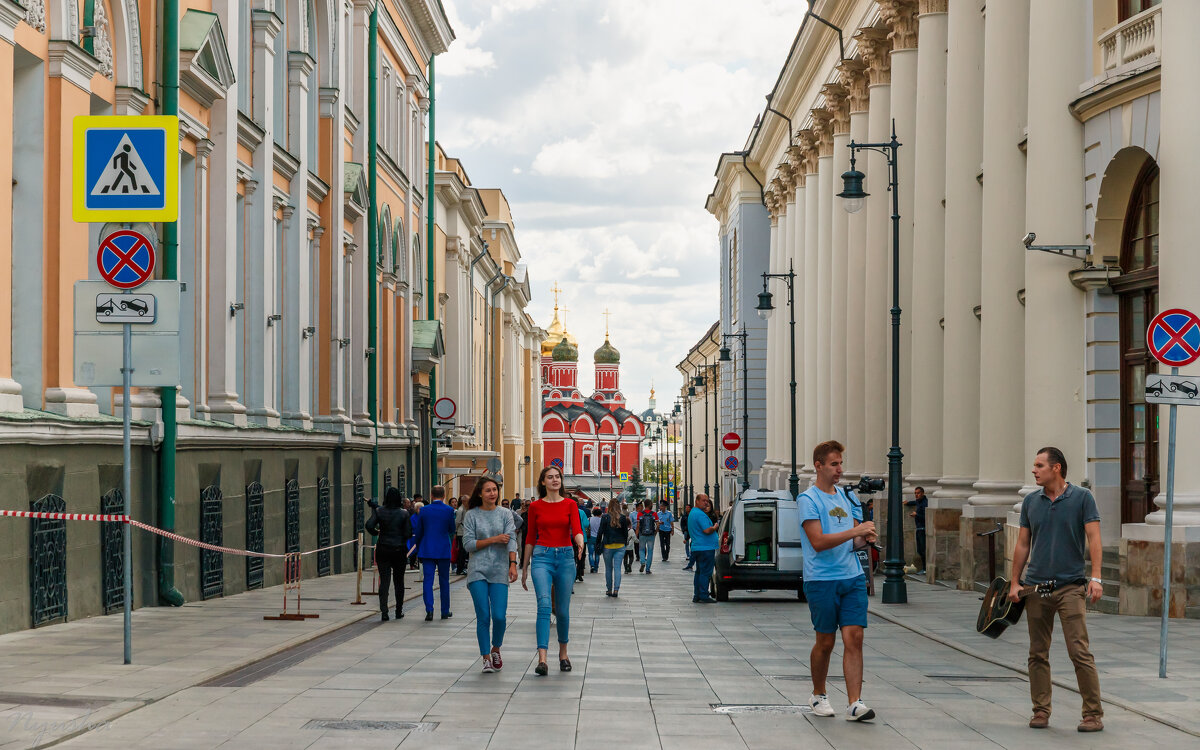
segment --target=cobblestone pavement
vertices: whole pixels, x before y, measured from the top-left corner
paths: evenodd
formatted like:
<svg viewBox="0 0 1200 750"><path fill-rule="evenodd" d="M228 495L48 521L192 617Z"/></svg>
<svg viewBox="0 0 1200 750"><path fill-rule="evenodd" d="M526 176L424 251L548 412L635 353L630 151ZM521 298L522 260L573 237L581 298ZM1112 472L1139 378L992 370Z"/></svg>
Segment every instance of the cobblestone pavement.
<svg viewBox="0 0 1200 750"><path fill-rule="evenodd" d="M911 584L909 608L872 606L902 626L873 614L866 638L866 699L879 714L870 726L812 716L802 709L811 690L807 662L812 640L807 608L785 593L736 593L727 605L691 604L691 577L673 561L656 564L654 576L628 575L617 601L604 597L602 575L577 585L572 608L572 673L534 676L534 596L513 586L502 673L480 674L470 598L460 585L453 592L455 618L423 623L418 602L407 605L412 617L385 623L366 618L324 641L311 641L304 652L259 673L240 672L212 683L141 698L133 711L58 745L75 748L438 748L663 748L914 748L943 749L1051 746L1058 748L1197 748L1200 738L1117 705L1106 705L1105 733L1078 735L1079 695L1057 688L1052 729L1028 730L1028 684L1009 666L1023 667L1022 632L977 645L1002 666L970 655L951 622L970 614L972 594L949 597L922 584ZM225 644L208 643L213 655L229 648L231 663L251 645L237 635L242 626L250 639L262 613L241 613L244 603L221 612ZM1104 688L1118 681L1125 670L1156 671L1140 647L1115 659L1099 654ZM186 668L187 635L171 639L164 628L154 645L143 627L142 651L174 651ZM102 660L75 669L78 695L90 695L84 682L92 675L121 673L121 665ZM16 737L0 722L2 747L29 747L30 736ZM829 685L835 707L846 703L839 676ZM0 664L9 664L10 643L0 637ZM185 609L153 612L163 618L190 616ZM317 633L311 623L293 623L296 632ZM351 609L340 601L326 603L332 612ZM136 679L109 681L134 691ZM211 678L192 668L192 684ZM840 676L840 650L830 670ZM357 606L347 618L367 615Z"/></svg>

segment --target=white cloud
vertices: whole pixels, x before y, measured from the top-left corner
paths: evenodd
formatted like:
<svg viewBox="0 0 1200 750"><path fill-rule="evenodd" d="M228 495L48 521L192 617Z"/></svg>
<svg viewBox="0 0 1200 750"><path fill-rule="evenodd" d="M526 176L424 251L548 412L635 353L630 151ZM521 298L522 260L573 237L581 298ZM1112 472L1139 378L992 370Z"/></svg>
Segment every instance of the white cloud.
<svg viewBox="0 0 1200 750"><path fill-rule="evenodd" d="M589 387L591 354L604 339L604 308L611 310L612 342L622 353L622 383L634 409L641 411L653 379L665 404L680 382L674 366L718 316L717 224L703 208L719 153L741 147L779 72L804 13L804 3L793 0L607 0L592 3L537 0L445 0L458 39L437 69L457 71L439 93L437 138L452 156L460 157L479 187L502 187L511 203L534 294L529 312L540 325L549 325L553 304L550 286L559 282L568 326L581 345L581 384Z"/></svg>

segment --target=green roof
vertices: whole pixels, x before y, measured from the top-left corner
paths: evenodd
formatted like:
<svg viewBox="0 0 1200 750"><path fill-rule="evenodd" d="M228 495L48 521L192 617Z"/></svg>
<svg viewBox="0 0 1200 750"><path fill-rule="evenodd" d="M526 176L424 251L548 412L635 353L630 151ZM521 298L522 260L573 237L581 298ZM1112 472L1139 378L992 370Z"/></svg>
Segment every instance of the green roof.
<svg viewBox="0 0 1200 750"><path fill-rule="evenodd" d="M356 188L363 173L363 164L352 162L344 162L344 191L351 194Z"/></svg>
<svg viewBox="0 0 1200 750"><path fill-rule="evenodd" d="M412 348L430 350L436 356L441 356L443 347L442 347L441 324L439 320L415 320L412 324Z"/></svg>
<svg viewBox="0 0 1200 750"><path fill-rule="evenodd" d="M210 32L214 24L218 23L218 16L214 13L191 9L184 13L179 22L179 46L181 51L198 51Z"/></svg>

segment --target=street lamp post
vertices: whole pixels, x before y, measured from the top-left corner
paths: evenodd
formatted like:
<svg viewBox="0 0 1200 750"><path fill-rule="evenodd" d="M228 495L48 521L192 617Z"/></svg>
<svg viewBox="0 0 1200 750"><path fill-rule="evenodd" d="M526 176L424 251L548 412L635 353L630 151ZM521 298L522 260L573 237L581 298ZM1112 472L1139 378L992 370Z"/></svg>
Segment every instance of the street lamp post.
<svg viewBox="0 0 1200 750"><path fill-rule="evenodd" d="M892 200L892 306L890 311L892 348L891 387L891 446L888 453L888 505L886 558L882 565L885 576L881 600L885 603L907 603L907 592L903 572L902 452L899 444L900 422L900 326L901 315L899 270L900 256L900 220L898 196L898 149L901 144L897 141L893 119L891 139L883 143L857 143L852 141L847 145L851 150L850 169L843 174L844 190L838 196L845 199L844 208L851 213L860 211L868 195L863 189L864 174L855 168L855 153L863 150L879 152L886 157L889 169L889 188Z"/></svg>
<svg viewBox="0 0 1200 750"><path fill-rule="evenodd" d="M705 386L704 427L705 444L707 444L707 438L709 429L708 412L708 405L710 389L706 386L706 375L698 375L692 379L694 386ZM704 462L705 485L705 495L711 496L711 487L709 479L708 463L706 455ZM706 357L703 366L706 374L709 366Z"/></svg>
<svg viewBox="0 0 1200 750"><path fill-rule="evenodd" d="M728 334L723 334L723 345L720 350L719 361L727 362L732 361L731 352L726 342L729 339L739 339L741 346L742 378L742 421L743 425L742 436L743 455L742 462L743 475L742 484L743 491L749 490L750 486L748 475L749 470L748 453L749 438L748 429L748 372L747 343L748 335L744 327L740 333Z"/></svg>
<svg viewBox="0 0 1200 750"><path fill-rule="evenodd" d="M768 290L768 280L773 279L783 279L787 286L787 303L789 311L790 341L790 380L789 384L791 405L790 414L791 472L788 481L788 489L793 499L799 495L799 479L797 469L796 376L795 363L795 325L794 288L795 274L790 261L788 273L763 273L763 291L758 295L759 299L756 309L761 319L768 320L774 309L772 293Z"/></svg>
<svg viewBox="0 0 1200 750"><path fill-rule="evenodd" d="M719 513L720 509L721 470L719 460L719 418L718 414L719 402L718 394L713 393L713 411L712 444L714 449L711 457L713 466L714 479L712 497L714 512ZM719 384L718 366L714 363L709 365L711 377L713 381L706 392L706 400L708 392L715 391Z"/></svg>
<svg viewBox="0 0 1200 750"><path fill-rule="evenodd" d="M686 390L687 396L684 407L687 426L686 463L687 471L687 493L689 499L693 499L695 494L695 487L694 455L695 451L694 438L692 431L692 402L696 394L695 385L689 385Z"/></svg>

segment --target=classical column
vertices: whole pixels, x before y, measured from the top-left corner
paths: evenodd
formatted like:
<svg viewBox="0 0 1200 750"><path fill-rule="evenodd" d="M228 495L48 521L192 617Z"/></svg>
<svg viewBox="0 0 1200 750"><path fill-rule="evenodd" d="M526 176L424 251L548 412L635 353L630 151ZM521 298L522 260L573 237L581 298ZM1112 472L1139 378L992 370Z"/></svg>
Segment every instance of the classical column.
<svg viewBox="0 0 1200 750"><path fill-rule="evenodd" d="M347 420L342 390L345 377L339 340L346 335L343 311L343 264L340 259L342 231L345 219L345 107L341 89L346 83L342 66L337 66L338 88L322 87L319 93L320 100L319 121L321 152L328 155L320 164L321 172L331 188L320 210L321 224L328 229L316 244L319 290L314 296L320 306L313 320L317 331L312 345L317 364L314 402L312 406L314 426L320 429L338 430ZM345 37L345 24L338 24L336 35L339 50Z"/></svg>
<svg viewBox="0 0 1200 750"><path fill-rule="evenodd" d="M980 396L980 477L959 525L963 558L959 587L971 589L975 581L986 579L987 572L977 546L975 534L1005 516L1019 498L1029 460L1024 454L1024 309L1020 298L1024 285L1024 259L1017 261L1015 256L1025 252L1019 241L1025 230L1025 156L1020 150L1021 131L1026 125L1029 22L1029 0L1018 0L989 7L985 23L982 244Z"/></svg>
<svg viewBox="0 0 1200 750"><path fill-rule="evenodd" d="M804 359L797 365L803 376L803 423L803 434L797 429L798 464L806 465L806 474L811 475L811 447L818 442L818 388L819 334L816 330L818 318L818 201L820 190L818 174L819 149L817 144L818 138L814 130L802 130L799 135L805 154L805 180L802 227L793 243L802 255L803 263L796 266L797 286L795 297L797 308L803 307L803 316L797 311L797 331L803 329L806 333L803 342ZM800 206L800 191L797 191L797 206Z"/></svg>
<svg viewBox="0 0 1200 750"><path fill-rule="evenodd" d="M828 84L822 87L826 106L832 115L832 159L830 166L828 213L822 215L822 220L828 219L830 226L829 280L830 342L828 351L829 386L828 390L830 427L829 436L844 442L846 438L847 404L846 374L848 345L845 322L849 301L843 291L847 288L848 214L835 194L842 190L841 175L849 168L849 91L840 84Z"/></svg>
<svg viewBox="0 0 1200 750"><path fill-rule="evenodd" d="M242 301L237 298L237 275L242 271L237 266L237 197L238 169L237 108L239 86L250 84L238 82L230 86L223 97L214 101L211 109L209 138L214 146L208 161L213 190L207 191L207 232L209 239L206 283L208 292L205 307L207 335L207 366L206 387L202 398L198 398L205 406L211 419L241 425L246 425L245 407L239 400L236 376L238 317L230 314L230 304ZM238 55L243 54L241 42L248 30L239 25L240 12L237 3L227 1L216 4L235 67Z"/></svg>
<svg viewBox="0 0 1200 750"><path fill-rule="evenodd" d="M921 44L918 51L915 132L920 134L916 144L913 189L913 291L909 313L912 335L911 413L915 420L905 452L908 484L924 486L927 495L931 495L941 474L941 456L943 340L941 321L943 317L946 149L947 0L921 0L919 21Z"/></svg>
<svg viewBox="0 0 1200 750"><path fill-rule="evenodd" d="M807 408L806 371L804 365L807 342L811 337L806 335L806 304L803 294L806 284L804 248L807 166L806 158L802 157L799 162L793 164L794 188L789 195L785 195L786 242L784 255L781 259L780 272L786 272L790 268L796 275L794 282L794 301L797 324L795 333L796 371L797 392L795 410L798 475L805 462L804 456L800 449L805 437ZM789 323L780 319L778 344L780 355L777 359L780 382L785 384L780 393L780 409L786 416L791 407L789 386L791 375L791 333ZM787 488L791 470L791 420L786 418L779 424L782 462L784 466L780 488ZM777 283L778 299L786 302L786 290ZM779 311L775 317L782 318L783 307L777 306Z"/></svg>
<svg viewBox="0 0 1200 750"><path fill-rule="evenodd" d="M876 477L884 476L889 445L888 408L890 345L889 333L891 229L890 218L889 169L884 156L870 152L859 153L857 168L866 174L866 190L870 195L863 210L866 224L865 257L863 364L866 373L865 402L865 448L862 463L863 471ZM869 91L868 142L886 142L891 136L891 76L890 61L891 43L885 29L872 27L859 30L856 36L863 58L868 67Z"/></svg>
<svg viewBox="0 0 1200 750"><path fill-rule="evenodd" d="M831 439L831 395L830 384L831 366L830 362L833 295L832 280L832 223L831 218L833 174L833 113L825 107L812 110L813 130L817 137L818 152L816 212L815 224L817 265L816 294L816 317L808 323L815 328L817 343L817 357L806 363L806 368L816 368L816 436L799 449L803 455L809 453L817 442Z"/></svg>
<svg viewBox="0 0 1200 750"><path fill-rule="evenodd" d="M1194 250L1195 238L1200 235L1200 215L1189 198L1193 193L1189 177L1200 168L1200 155L1195 146L1195 123L1200 121L1200 93L1195 84L1195 71L1200 69L1200 48L1191 37L1200 20L1200 4L1177 0L1168 0L1164 2L1160 24L1164 62L1162 69L1161 130L1158 162L1164 166L1160 174L1160 211L1159 310L1180 307L1197 312L1199 307L1194 282L1200 274L1200 256ZM1174 495L1174 542L1200 541L1200 462L1188 460L1186 447L1177 454ZM1200 414L1185 408L1178 410L1177 438L1178 446L1200 446ZM1165 493L1167 430L1167 407L1160 407L1161 491ZM1164 523L1165 494L1160 494L1155 501L1160 508L1146 517L1147 524L1160 525ZM1187 370L1194 373L1198 368L1194 363Z"/></svg>
<svg viewBox="0 0 1200 750"><path fill-rule="evenodd" d="M275 360L273 326L267 327L268 316L276 313L273 302L275 295L276 202L273 195L274 175L274 107L278 104L274 97L274 40L283 28L280 20L272 11L252 10L254 91L261 93L253 98L254 119L264 128L264 138L252 157L253 178L259 187L254 199L246 198L247 229L245 247L245 336L246 344L244 397L250 422L277 426L279 413L274 407L273 389Z"/></svg>
<svg viewBox="0 0 1200 750"><path fill-rule="evenodd" d="M834 212L840 211L847 216L845 285L841 291L845 298L845 317L842 329L847 345L845 369L845 391L846 407L845 434L847 473L857 478L865 464L865 438L867 429L865 407L865 392L866 388L864 326L866 299L864 285L866 272L865 261L866 217L862 211L848 215L837 200L835 204ZM852 140L865 143L868 133L868 113L869 89L865 63L857 59L848 59L839 64L840 80L849 93L849 135Z"/></svg>
<svg viewBox="0 0 1200 750"><path fill-rule="evenodd" d="M766 437L767 441L766 459L762 468L762 487L774 489L781 455L779 436L779 423L787 421L787 415L778 408L778 398L786 392L786 382L780 382L776 366L782 352L778 347L779 316L773 315L767 320L765 364L765 403L767 419ZM764 192L764 202L767 208L770 224L770 249L767 272L777 273L780 265L781 248L784 244L782 234L787 221L781 221L782 199L771 188Z"/></svg>
<svg viewBox="0 0 1200 750"><path fill-rule="evenodd" d="M311 428L311 415L302 405L303 395L309 388L309 372L301 349L309 349L307 339L302 338L302 330L310 324L310 317L307 313L309 294L311 262L308 257L309 229L307 218L308 192L308 173L317 166L310 164L308 142L314 135L309 130L309 80L315 66L313 58L307 52L291 51L288 55L288 109L287 116L289 149L297 158L299 165L289 187L291 203L303 213L291 221L284 234L283 265L281 270L283 297L280 307L283 319L277 322L275 335L282 339L282 392L279 396L283 422L294 427Z"/></svg>
<svg viewBox="0 0 1200 750"><path fill-rule="evenodd" d="M1091 75L1091 41L1078 30L1088 26L1089 12L1087 0L1061 0L1051 3L1030 3L1028 74L1036 84L1028 87L1028 132L1025 213L1025 229L1035 232L1039 243L1080 245L1084 243L1084 189L1083 126L1070 112L1068 104L1079 96L1079 83ZM1034 251L1024 251L1025 287L1024 387L1025 407L1023 458L1028 465L1039 448L1050 444L1063 450L1073 468L1072 479L1086 475L1087 431L1085 408L1085 293L1070 282L1068 272L1079 266L1056 255ZM1023 495L1036 489L1030 473L1025 470ZM1056 362L1053 377L1045 377L1046 362Z"/></svg>
<svg viewBox="0 0 1200 750"><path fill-rule="evenodd" d="M913 361L912 352L913 248L915 181L915 159L919 132L916 127L918 12L917 0L877 0L881 16L887 24L893 47L891 55L891 114L898 140L902 145L897 154L898 170L900 229L900 338L900 445L906 456L911 449L912 408L911 391Z"/></svg>
<svg viewBox="0 0 1200 750"><path fill-rule="evenodd" d="M0 212L0 412L21 412L24 408L20 384L12 378L12 257L13 223L12 206L13 165L11 159L0 160L0 206L9 207L10 211ZM14 79L14 29L24 16L24 10L10 0L0 0L0 80L10 82L8 86L0 87L0 122L9 123L13 122L14 92L11 83ZM13 154L14 131L11 127L0 128L0 154Z"/></svg>

